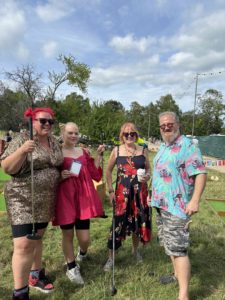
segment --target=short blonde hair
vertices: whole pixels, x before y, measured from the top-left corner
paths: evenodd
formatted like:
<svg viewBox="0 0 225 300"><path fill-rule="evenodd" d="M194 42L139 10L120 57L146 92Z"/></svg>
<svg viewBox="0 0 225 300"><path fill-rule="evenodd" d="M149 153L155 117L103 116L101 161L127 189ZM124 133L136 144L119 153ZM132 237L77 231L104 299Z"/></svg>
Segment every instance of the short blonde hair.
<svg viewBox="0 0 225 300"><path fill-rule="evenodd" d="M131 122L125 122L121 127L119 137L119 141L120 139L121 144L124 144L123 134L126 127L130 127L132 129L130 130L136 133L136 139L135 143L137 141L139 137L139 133L137 128L135 124Z"/></svg>

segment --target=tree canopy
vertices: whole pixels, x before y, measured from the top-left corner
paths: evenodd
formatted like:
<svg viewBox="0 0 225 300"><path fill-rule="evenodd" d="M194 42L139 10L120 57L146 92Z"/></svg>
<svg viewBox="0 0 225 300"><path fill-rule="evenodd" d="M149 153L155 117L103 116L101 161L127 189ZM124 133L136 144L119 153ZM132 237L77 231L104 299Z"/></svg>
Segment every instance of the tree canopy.
<svg viewBox="0 0 225 300"><path fill-rule="evenodd" d="M64 66L64 71L57 73L53 71L48 71L49 85L46 92L43 89L42 74L36 73L35 69L31 65L23 66L11 72L5 72L6 77L17 85L15 91L11 90L0 81L0 103L1 107L0 124L0 130L10 130L19 131L19 126L23 121L23 112L29 106L49 106L55 111L57 123L65 123L69 121L75 122L79 127L81 133L92 140L99 141L103 139L108 142L118 139L120 128L123 123L127 121L134 122L138 128L141 136L146 139L151 137L156 138L160 138L158 116L161 112L168 111L173 111L179 116L181 124L181 129L184 134L191 134L193 121L193 111L182 112L178 104L171 94L164 95L154 102L150 101L146 105L142 105L134 100L130 105L129 109L125 109L118 99L112 99L101 101L92 101L87 97L78 94L79 91L86 93L91 71L87 65L77 62L72 55L68 56L61 55L58 59ZM222 93L214 89L208 89L198 100L195 116L194 129L195 135L208 135L212 134L225 133L224 120L224 113L225 107ZM62 99L56 99L56 93L59 87L63 82L74 87L75 91L67 95ZM56 133L59 132L58 126L55 127Z"/></svg>

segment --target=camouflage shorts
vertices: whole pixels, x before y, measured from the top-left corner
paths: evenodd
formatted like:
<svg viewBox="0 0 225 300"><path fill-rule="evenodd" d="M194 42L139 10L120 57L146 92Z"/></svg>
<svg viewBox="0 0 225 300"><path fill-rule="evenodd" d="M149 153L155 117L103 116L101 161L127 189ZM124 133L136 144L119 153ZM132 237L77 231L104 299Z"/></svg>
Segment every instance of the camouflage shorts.
<svg viewBox="0 0 225 300"><path fill-rule="evenodd" d="M161 209L157 209L157 213L156 222L158 229L158 238L160 245L164 247L166 254L170 256L187 256L187 251L189 244L189 234L188 223L190 220L190 218L186 219L182 219L175 216Z"/></svg>

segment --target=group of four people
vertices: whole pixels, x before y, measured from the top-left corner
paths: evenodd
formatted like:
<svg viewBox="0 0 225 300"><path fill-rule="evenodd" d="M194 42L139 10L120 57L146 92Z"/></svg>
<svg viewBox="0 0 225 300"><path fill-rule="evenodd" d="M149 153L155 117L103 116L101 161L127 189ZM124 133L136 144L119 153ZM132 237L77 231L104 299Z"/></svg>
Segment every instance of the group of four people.
<svg viewBox="0 0 225 300"><path fill-rule="evenodd" d="M14 283L13 299L29 300L29 287L34 287L46 293L50 292L55 288L45 275L45 271L42 267L42 238L50 220L55 225L59 225L62 230L62 246L67 265L67 270L66 274L70 280L79 284L84 284L77 261L81 261L86 258L90 239L90 219L104 215L102 204L94 187L92 180L101 180L102 172L100 167L104 145L98 146L96 158L92 158L86 150L78 147L79 130L75 123L70 122L61 127L63 142L62 147L51 133L55 113L49 108L28 109L25 113L25 117L33 119L34 137L32 141L27 132L22 133L13 139L1 156L1 166L6 173L10 174L12 179L7 183L4 191L5 195L8 213L12 228L14 248L12 260ZM200 198L204 188L206 179L206 173L201 154L197 146L190 140L180 134L180 126L178 118L174 112L164 112L159 117L161 135L164 142L161 146L154 160L151 205L156 208L159 241L164 247L167 255L171 257L174 269L174 276L161 278L163 284L173 279L179 282L179 300L188 300L188 288L190 277L190 266L187 250L189 242L189 228L190 216L198 211ZM139 241L145 244L151 240L151 220L147 182L150 178L150 167L147 150L136 144L138 137L138 130L133 123L127 122L121 127L120 136L120 146L114 148L109 159L106 174L109 196L111 202L115 201L115 251L119 248L126 235L132 234L132 253L137 261L143 260L138 249ZM113 246L112 231L111 227L108 240L109 257L104 266L104 270L108 272L112 267ZM75 255L73 244L74 230L79 244L79 252ZM116 186L113 188L112 170L117 166ZM139 169L145 170L142 177L138 178L137 174ZM29 238L33 234L33 228L37 238ZM33 170L31 179L31 165ZM31 180L34 184L32 189Z"/></svg>

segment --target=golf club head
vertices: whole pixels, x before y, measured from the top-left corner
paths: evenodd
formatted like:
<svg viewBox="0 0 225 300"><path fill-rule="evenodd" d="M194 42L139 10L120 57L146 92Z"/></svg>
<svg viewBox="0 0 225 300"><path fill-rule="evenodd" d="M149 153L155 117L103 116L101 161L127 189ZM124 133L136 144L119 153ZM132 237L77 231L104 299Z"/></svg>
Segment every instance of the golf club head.
<svg viewBox="0 0 225 300"><path fill-rule="evenodd" d="M113 296L117 294L117 290L114 284L111 288L111 296Z"/></svg>
<svg viewBox="0 0 225 300"><path fill-rule="evenodd" d="M40 237L39 235L35 233L30 233L32 234L27 234L26 238L27 236L27 239L32 240L40 240L41 239L41 235Z"/></svg>

